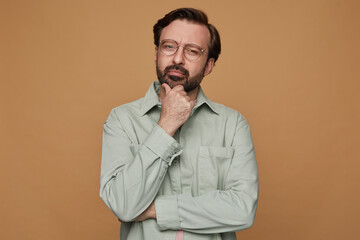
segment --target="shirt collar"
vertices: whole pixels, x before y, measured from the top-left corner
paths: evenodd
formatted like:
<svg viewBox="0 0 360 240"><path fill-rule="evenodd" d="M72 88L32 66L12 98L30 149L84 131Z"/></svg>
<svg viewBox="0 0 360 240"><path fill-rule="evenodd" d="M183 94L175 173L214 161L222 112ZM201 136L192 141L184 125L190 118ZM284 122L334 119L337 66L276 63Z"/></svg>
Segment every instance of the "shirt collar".
<svg viewBox="0 0 360 240"><path fill-rule="evenodd" d="M158 81L154 81L151 85L144 97L143 100L143 102L141 108L141 113L142 117L144 115L155 106L160 106L161 104L158 98L158 94L160 90L160 84Z"/></svg>
<svg viewBox="0 0 360 240"><path fill-rule="evenodd" d="M141 108L141 113L142 117L144 115L155 106L160 106L161 104L158 97L158 94L160 90L160 82L158 81L154 81L151 85L143 99L143 102ZM193 108L195 109L205 104L211 109L214 113L219 114L219 113L214 103L207 98L202 89L200 85L198 93L196 106Z"/></svg>
<svg viewBox="0 0 360 240"><path fill-rule="evenodd" d="M195 109L203 105L204 104L206 104L214 113L219 114L219 112L215 104L210 100L207 97L204 93L201 87L200 85L197 97L197 102L195 107L193 108Z"/></svg>

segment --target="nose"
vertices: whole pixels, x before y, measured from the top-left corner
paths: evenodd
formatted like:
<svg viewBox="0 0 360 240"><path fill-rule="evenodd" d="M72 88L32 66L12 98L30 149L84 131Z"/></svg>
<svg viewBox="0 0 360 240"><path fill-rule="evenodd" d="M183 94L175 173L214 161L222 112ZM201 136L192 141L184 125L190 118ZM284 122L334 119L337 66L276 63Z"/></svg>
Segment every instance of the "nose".
<svg viewBox="0 0 360 240"><path fill-rule="evenodd" d="M173 62L176 64L180 65L184 65L185 59L183 51L183 47L181 46L179 46L178 50L176 52L173 56Z"/></svg>

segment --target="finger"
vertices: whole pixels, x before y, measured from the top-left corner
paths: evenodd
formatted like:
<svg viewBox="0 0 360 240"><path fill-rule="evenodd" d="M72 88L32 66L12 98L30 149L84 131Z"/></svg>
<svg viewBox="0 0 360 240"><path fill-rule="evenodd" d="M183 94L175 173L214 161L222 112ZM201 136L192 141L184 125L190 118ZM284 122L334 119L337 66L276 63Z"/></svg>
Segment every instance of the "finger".
<svg viewBox="0 0 360 240"><path fill-rule="evenodd" d="M166 96L171 90L170 86L168 84L164 83L163 82L162 87L164 87L165 91Z"/></svg>
<svg viewBox="0 0 360 240"><path fill-rule="evenodd" d="M186 92L184 91L177 91L177 93L178 93L182 96L188 96Z"/></svg>
<svg viewBox="0 0 360 240"><path fill-rule="evenodd" d="M184 87L181 85L177 85L171 90L180 91L184 91Z"/></svg>

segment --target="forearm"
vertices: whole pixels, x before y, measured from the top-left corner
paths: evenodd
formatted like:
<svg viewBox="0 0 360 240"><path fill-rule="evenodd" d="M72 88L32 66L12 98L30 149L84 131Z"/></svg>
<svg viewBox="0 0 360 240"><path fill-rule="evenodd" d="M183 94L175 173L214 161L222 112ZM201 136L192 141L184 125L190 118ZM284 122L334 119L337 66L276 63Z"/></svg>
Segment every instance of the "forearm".
<svg viewBox="0 0 360 240"><path fill-rule="evenodd" d="M134 154L128 154L131 146L122 140L114 145L114 139L109 144L105 127L104 134L101 183L100 196L109 208L115 213L117 217L123 221L131 221L135 219L151 204L157 193L165 176L167 169L173 158L180 153L180 145L156 125L144 142Z"/></svg>
<svg viewBox="0 0 360 240"><path fill-rule="evenodd" d="M154 158L151 165L142 163L144 159L140 157L136 157L127 165L120 170L116 170L112 177L105 182L102 188L100 195L103 200L106 204L116 215L120 219L127 222L132 221L144 211L153 200L157 193L167 170L166 162L165 163L159 159ZM148 161L151 159L147 159L144 161Z"/></svg>
<svg viewBox="0 0 360 240"><path fill-rule="evenodd" d="M250 194L230 189L226 191L212 191L200 196L194 197L189 194L183 194L157 197L155 201L155 207L157 215L157 222L161 230L183 230L197 233L206 234L226 232L233 232L243 230L249 228L253 223L255 216L257 204L257 191Z"/></svg>

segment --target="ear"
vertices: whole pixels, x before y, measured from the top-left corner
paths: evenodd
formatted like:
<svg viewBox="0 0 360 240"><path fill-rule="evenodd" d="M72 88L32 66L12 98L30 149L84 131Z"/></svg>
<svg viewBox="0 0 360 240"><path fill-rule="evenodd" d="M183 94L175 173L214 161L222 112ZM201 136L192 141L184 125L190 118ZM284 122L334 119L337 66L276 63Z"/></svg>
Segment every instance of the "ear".
<svg viewBox="0 0 360 240"><path fill-rule="evenodd" d="M211 73L211 72L213 68L215 63L215 59L213 58L211 58L207 61L204 73L204 77L205 76Z"/></svg>

